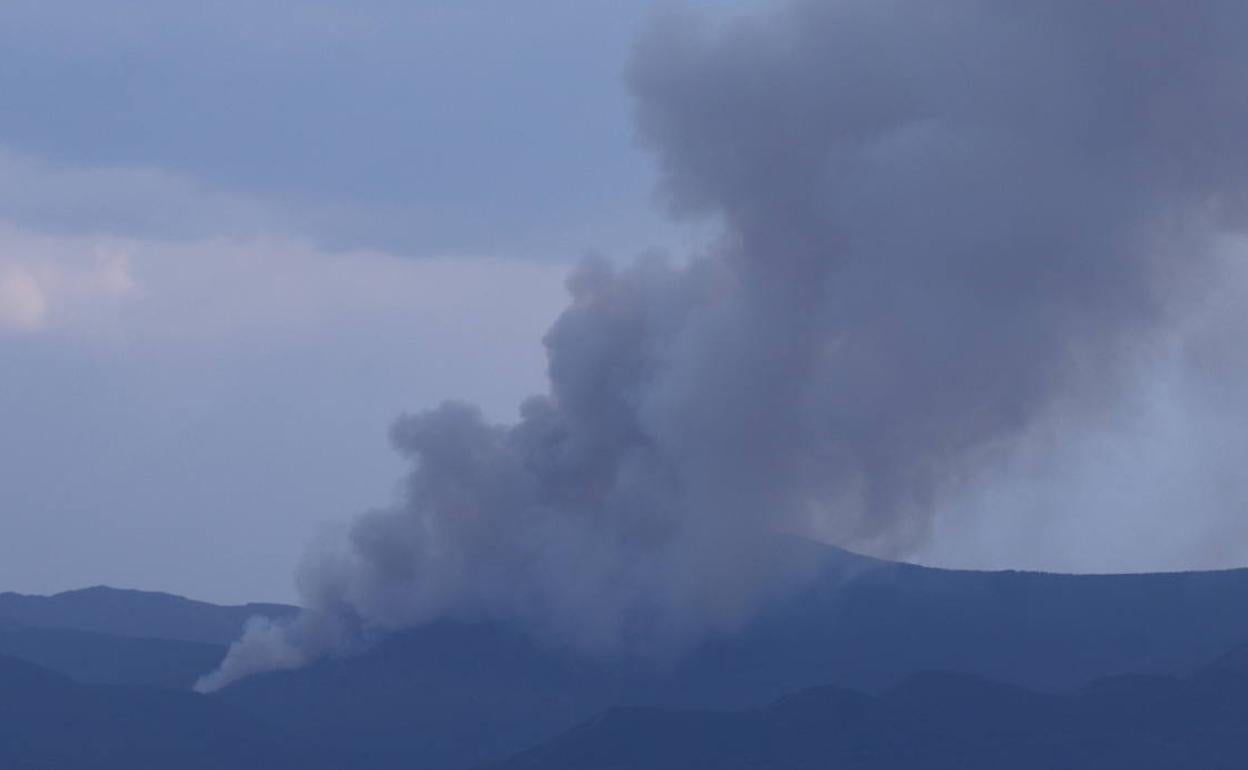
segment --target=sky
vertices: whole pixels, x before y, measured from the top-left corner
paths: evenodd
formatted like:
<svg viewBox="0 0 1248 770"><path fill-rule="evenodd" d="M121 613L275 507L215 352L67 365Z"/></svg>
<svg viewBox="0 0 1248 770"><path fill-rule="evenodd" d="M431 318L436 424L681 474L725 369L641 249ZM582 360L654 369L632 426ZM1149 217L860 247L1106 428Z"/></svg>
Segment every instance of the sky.
<svg viewBox="0 0 1248 770"><path fill-rule="evenodd" d="M621 260L651 248L683 249L696 236L669 222L654 200L652 164L636 145L623 73L635 31L653 9L633 0L545 0L523 6L501 0L329 0L241 2L15 1L0 7L0 273L0 590L48 592L101 583L172 591L220 601L293 598L293 568L308 540L324 527L389 498L402 466L386 439L393 418L455 396L475 401L497 419L507 418L544 377L541 337L564 303L567 268L590 251ZM729 12L744 2L704 0L711 12Z"/></svg>
<svg viewBox="0 0 1248 770"><path fill-rule="evenodd" d="M681 258L706 246L708 222L673 220L657 190L664 161L641 146L627 76L639 30L670 3L629 0L472 0L46 1L15 0L0 5L0 354L0 590L44 593L97 584L164 590L216 601L296 600L295 569L309 543L361 512L393 503L408 464L390 446L393 420L455 398L479 404L489 420L512 421L523 398L546 389L544 336L566 305L568 271L589 253L620 265L655 249ZM1246 447L1227 419L1248 413L1235 394L1243 366L1229 360L1246 280L1229 281L1151 350L1112 411L1072 426L1068 412L1030 425L1007 460L939 500L931 535L903 556L938 565L1095 571L1221 567L1248 563L1248 534L1228 501L1248 501L1243 483L1223 459ZM755 0L697 0L680 6L721 18L774 4ZM1221 252L1236 267L1244 246L1228 239ZM1203 349L1212 363L1190 365Z"/></svg>

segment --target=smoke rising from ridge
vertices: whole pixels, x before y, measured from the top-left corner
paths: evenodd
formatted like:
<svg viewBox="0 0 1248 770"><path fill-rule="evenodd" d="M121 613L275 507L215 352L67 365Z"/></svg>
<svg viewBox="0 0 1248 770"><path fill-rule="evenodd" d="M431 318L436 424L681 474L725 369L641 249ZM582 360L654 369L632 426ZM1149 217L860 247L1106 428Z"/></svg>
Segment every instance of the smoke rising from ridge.
<svg viewBox="0 0 1248 770"><path fill-rule="evenodd" d="M1213 276L1217 238L1244 226L1248 138L1248 7L1236 2L1130 3L851 0L792 3L773 13L718 26L687 16L665 16L639 41L631 73L641 138L659 160L664 194L676 216L717 218L723 238L686 263L650 256L623 270L590 260L569 278L570 304L546 337L550 391L527 401L515 425L491 425L470 405L453 403L397 421L391 439L413 466L395 505L359 517L344 537L313 550L299 577L308 612L292 626L253 626L201 689L213 689L257 670L294 666L374 634L448 616L507 620L582 650L600 653L670 651L739 626L761 602L806 574L770 534L809 532L876 552L903 553L924 539L943 488L974 477L983 457L1008 446L1056 402L1091 412L1112 401L1138 349L1187 311Z"/></svg>

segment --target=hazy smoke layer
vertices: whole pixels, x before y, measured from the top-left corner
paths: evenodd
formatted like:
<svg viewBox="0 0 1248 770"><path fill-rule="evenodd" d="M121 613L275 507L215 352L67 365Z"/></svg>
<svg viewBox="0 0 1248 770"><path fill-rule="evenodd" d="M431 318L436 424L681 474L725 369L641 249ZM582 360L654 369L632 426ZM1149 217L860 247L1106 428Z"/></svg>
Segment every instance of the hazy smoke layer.
<svg viewBox="0 0 1248 770"><path fill-rule="evenodd" d="M548 335L550 391L527 402L515 426L488 425L471 405L451 404L397 422L392 440L413 463L401 501L357 519L347 537L315 552L300 577L310 613L292 627L252 627L205 690L260 669L294 665L374 633L450 615L509 620L591 652L670 650L738 625L760 601L802 573L766 533L812 531L877 551L906 549L923 538L942 486L976 473L980 456L1011 442L1057 398L1088 410L1112 396L1137 344L1175 318L1207 280L1215 238L1242 225L1248 164L1248 5L1237 0L1185 2L817 0L718 28L684 17L664 18L639 42L632 75L642 137L659 158L665 189L677 214L718 216L725 235L706 255L678 266L653 258L621 271L592 261L571 276L571 304Z"/></svg>

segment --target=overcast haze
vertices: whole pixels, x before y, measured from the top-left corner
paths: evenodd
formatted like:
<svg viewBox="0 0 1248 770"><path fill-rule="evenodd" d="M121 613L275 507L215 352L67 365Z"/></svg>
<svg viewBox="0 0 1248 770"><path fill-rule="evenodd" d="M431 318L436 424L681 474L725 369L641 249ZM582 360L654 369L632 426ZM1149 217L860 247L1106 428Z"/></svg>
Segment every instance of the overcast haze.
<svg viewBox="0 0 1248 770"><path fill-rule="evenodd" d="M99 583L168 590L214 600L294 599L293 569L307 541L321 527L388 500L402 466L385 439L394 416L455 396L481 403L495 418L510 417L524 395L540 387L544 361L539 339L562 305L567 267L591 249L618 260L653 246L681 247L693 237L669 225L653 204L653 169L636 145L623 73L646 3L545 1L524 7L498 0L391 2L19 2L0 11L0 346L0 589L43 593ZM721 10L746 3L708 0L700 5Z"/></svg>
<svg viewBox="0 0 1248 770"><path fill-rule="evenodd" d="M620 265L657 248L677 267L582 268L572 309L550 335L556 415L529 411L522 426L575 423L590 445L606 434L574 405L602 405L578 383L618 346L601 309L637 306L662 343L638 348L689 354L640 409L687 473L720 474L758 456L776 462L768 488L734 500L776 504L775 485L821 503L844 496L844 480L868 467L872 502L844 516L795 521L777 507L781 528L939 565L1102 571L1221 567L1248 564L1242 473L1245 293L1239 172L1244 171L1243 55L1217 32L1235 4L1204 2L1194 20L1171 18L1164 3L1142 3L1138 29L1066 2L1001 22L977 4L834 4L847 14L806 9L805 27L781 15L719 39L682 15L647 26L656 8L640 2L79 2L6 2L0 13L0 547L0 590L47 592L100 583L166 590L219 601L296 600L294 572L310 540L367 509L408 510L430 482L399 482L409 465L389 444L392 421L454 399L479 405L488 423L514 423L523 397L548 391L543 337L568 304L565 278L587 251ZM921 267L914 244L930 248L951 276L976 278L999 263L976 257L1023 232L1018 261L1058 242L1071 261L1050 271L1001 270L996 294L887 276ZM788 276L749 294L727 318L686 324L684 307L705 308L707 251L752 282L775 267ZM833 243L852 267L804 340L803 295L784 289ZM442 424L410 417L393 436L408 458L430 453L430 431L476 430L475 418L444 411ZM902 369L880 375L878 351L914 350L914 372L926 376L956 358L960 374L916 397ZM765 365L831 399L786 411L788 396L752 372ZM822 427L791 463L764 450L812 418ZM414 607L373 609L378 617L423 617L466 595L456 586ZM1137 58L1160 40L1179 69L1176 89ZM681 5L708 20L780 3L708 1ZM716 421L758 395L771 429ZM707 444L745 435L765 448L704 462ZM987 297L1013 311L1006 325L982 324L1002 307L957 315ZM931 457L961 457L970 445L974 460L931 478ZM897 311L881 316L854 301L878 288ZM691 482L715 506L739 489ZM364 594L358 582L332 574L320 589ZM965 330L986 328L976 352L964 357ZM829 424L854 437L840 444L819 438ZM1011 294L1020 281L1044 285L1034 296ZM500 575L514 556L492 551ZM716 378L736 384L704 398ZM468 597L496 613L501 599Z"/></svg>

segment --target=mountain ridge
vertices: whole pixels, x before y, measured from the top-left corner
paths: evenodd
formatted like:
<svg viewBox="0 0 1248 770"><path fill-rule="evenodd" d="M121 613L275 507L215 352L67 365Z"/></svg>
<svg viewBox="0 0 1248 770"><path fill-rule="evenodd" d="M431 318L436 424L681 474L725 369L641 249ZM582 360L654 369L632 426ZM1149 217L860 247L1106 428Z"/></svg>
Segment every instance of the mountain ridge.
<svg viewBox="0 0 1248 770"><path fill-rule="evenodd" d="M1237 609L1248 592L1248 570L1080 576L1030 572L937 570L830 551L827 570L815 581L768 606L737 635L708 639L682 659L655 667L638 661L577 657L555 643L540 643L521 629L491 622L440 621L390 636L362 655L328 658L301 669L257 675L231 685L216 695L258 718L297 732L334 735L345 744L369 740L382 767L402 768L404 756L421 756L429 768L467 768L533 745L613 706L641 705L668 708L750 708L816 685L832 684L879 695L917 671L932 670L977 675L1002 684L1046 692L1073 691L1094 679L1119 674L1186 674L1248 639L1248 617Z"/></svg>
<svg viewBox="0 0 1248 770"><path fill-rule="evenodd" d="M298 607L271 603L250 603L242 605L218 605L165 592L115 588L98 585L44 596L9 592L0 593L0 618L26 626L72 629L113 635L226 645L237 639L247 618L259 615L275 619L290 617L298 612Z"/></svg>

